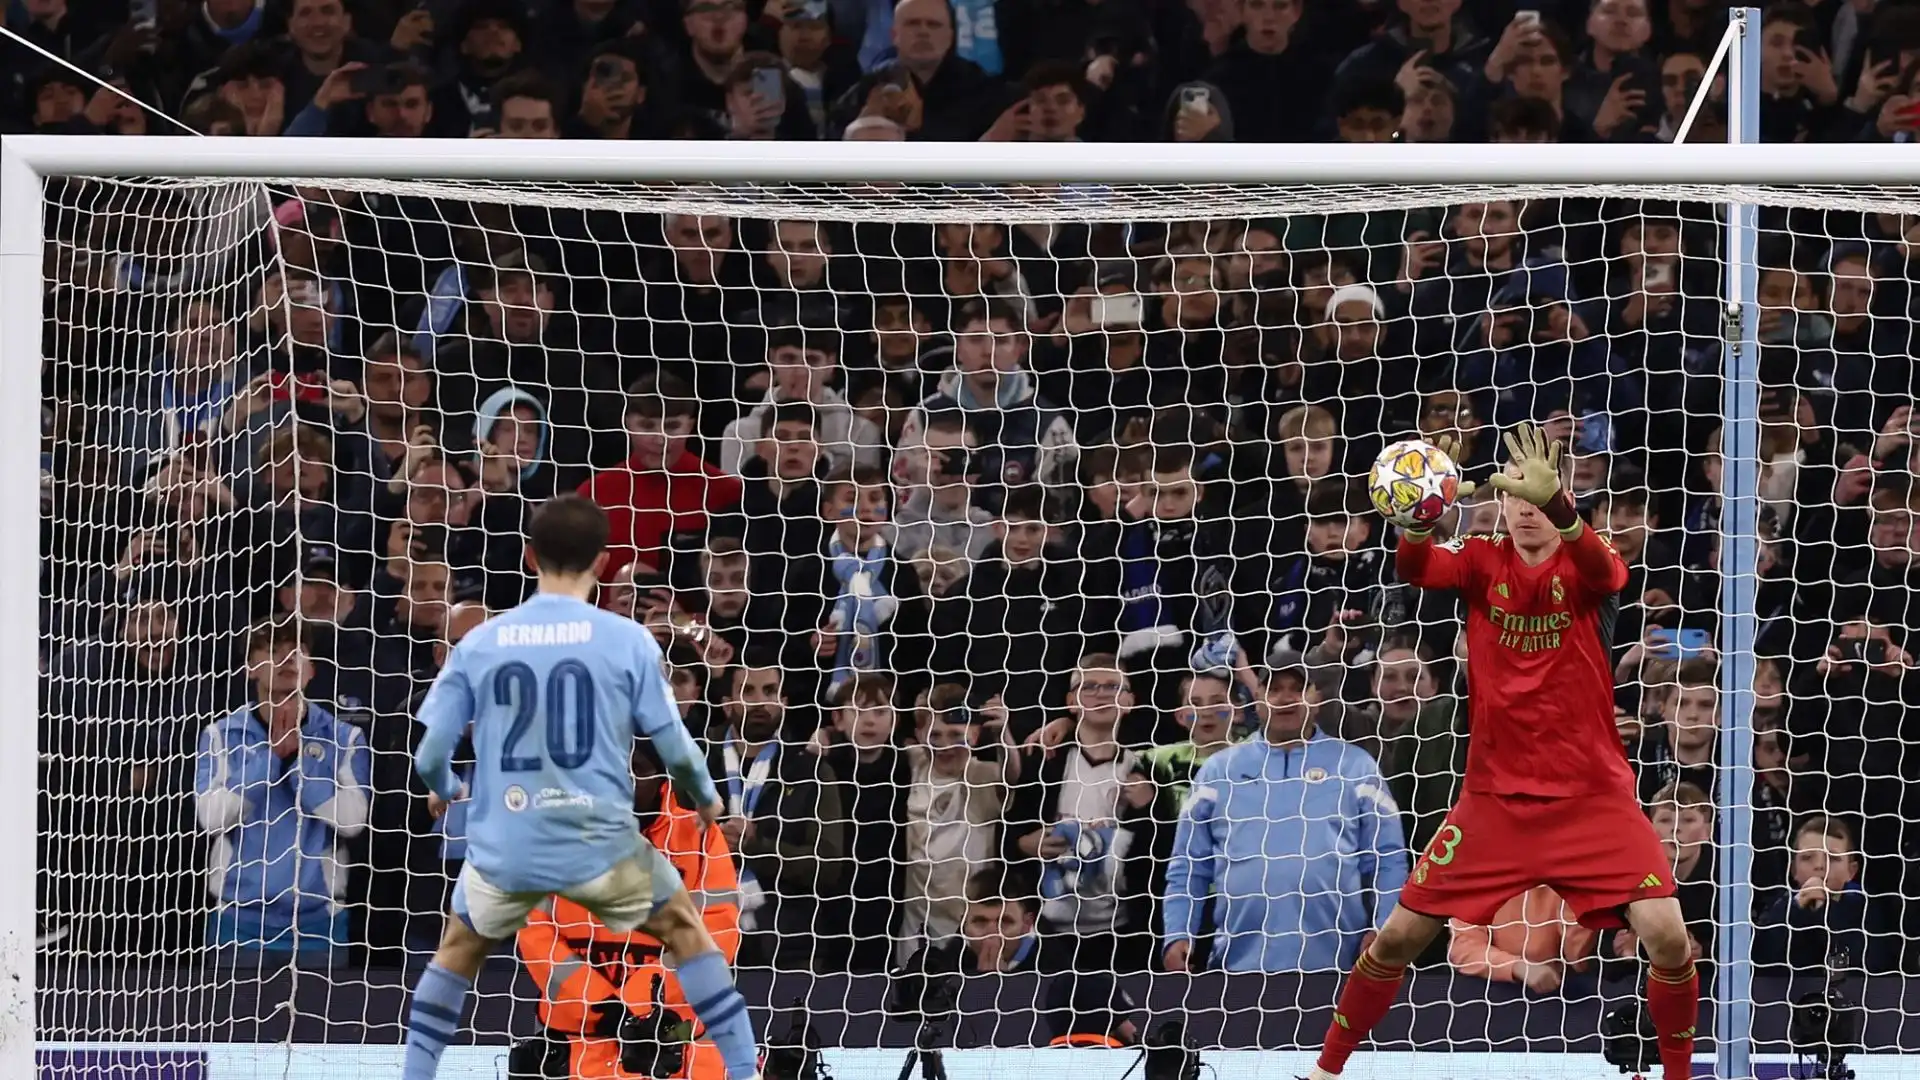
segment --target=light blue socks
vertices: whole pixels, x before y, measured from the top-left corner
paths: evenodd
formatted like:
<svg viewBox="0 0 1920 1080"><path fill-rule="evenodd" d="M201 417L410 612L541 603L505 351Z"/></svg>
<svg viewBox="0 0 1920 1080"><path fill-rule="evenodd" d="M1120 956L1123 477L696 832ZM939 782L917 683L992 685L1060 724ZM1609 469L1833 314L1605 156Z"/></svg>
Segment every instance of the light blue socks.
<svg viewBox="0 0 1920 1080"><path fill-rule="evenodd" d="M720 1051L724 1059L729 1080L752 1080L758 1072L758 1052L745 1000L735 989L728 967L720 951L709 951L680 962L676 971L684 994L709 1037ZM410 1071L405 1080L417 1080Z"/></svg>
<svg viewBox="0 0 1920 1080"><path fill-rule="evenodd" d="M422 975L415 989L409 1013L403 1072L403 1080L434 1080L444 1050L457 1034L470 981L436 964L431 964Z"/></svg>

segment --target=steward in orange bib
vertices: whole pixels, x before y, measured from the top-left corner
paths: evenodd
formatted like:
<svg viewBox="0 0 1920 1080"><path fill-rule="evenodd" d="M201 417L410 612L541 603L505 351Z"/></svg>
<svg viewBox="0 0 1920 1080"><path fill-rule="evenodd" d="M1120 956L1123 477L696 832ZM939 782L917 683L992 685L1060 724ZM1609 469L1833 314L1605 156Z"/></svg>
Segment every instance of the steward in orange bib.
<svg viewBox="0 0 1920 1080"><path fill-rule="evenodd" d="M622 1066L623 1032L677 1028L682 1041L696 1019L662 953L661 941L643 932L619 933L607 929L580 905L556 895L534 910L515 941L540 996L537 1014L545 1029L516 1047L509 1059L509 1080L633 1080L650 1074ZM696 811L678 805L658 763L642 747L635 752L635 807L643 835L675 866L704 917L705 925L730 965L739 950L738 878L732 854L719 828L704 829ZM704 1038L685 1044L684 1067L652 1079L727 1080L719 1049ZM656 1000L670 1015L652 1023Z"/></svg>

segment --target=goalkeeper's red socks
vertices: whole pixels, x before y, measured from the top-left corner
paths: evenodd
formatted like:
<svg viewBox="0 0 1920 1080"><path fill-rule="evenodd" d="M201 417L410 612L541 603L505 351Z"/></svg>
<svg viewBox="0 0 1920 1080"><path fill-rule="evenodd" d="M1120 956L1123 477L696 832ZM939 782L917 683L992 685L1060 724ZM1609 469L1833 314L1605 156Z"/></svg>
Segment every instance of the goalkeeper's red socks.
<svg viewBox="0 0 1920 1080"><path fill-rule="evenodd" d="M1647 1009L1655 1027L1664 1080L1690 1080L1698 1012L1699 985L1696 967L1691 960L1676 969L1650 968L1646 994Z"/></svg>
<svg viewBox="0 0 1920 1080"><path fill-rule="evenodd" d="M1404 966L1388 967L1363 951L1343 988L1317 1064L1317 1075L1338 1077L1347 1061L1367 1035L1387 1014L1395 1002L1406 971Z"/></svg>

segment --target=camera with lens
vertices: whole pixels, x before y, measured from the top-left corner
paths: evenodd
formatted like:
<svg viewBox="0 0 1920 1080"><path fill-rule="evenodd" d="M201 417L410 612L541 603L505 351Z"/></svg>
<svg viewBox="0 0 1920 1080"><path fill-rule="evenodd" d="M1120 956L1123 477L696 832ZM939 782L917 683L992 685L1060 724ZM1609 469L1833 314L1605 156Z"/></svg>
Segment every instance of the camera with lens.
<svg viewBox="0 0 1920 1080"><path fill-rule="evenodd" d="M1603 1059L1623 1073L1644 1074L1659 1064L1657 1032L1642 1003L1636 1001L1612 1009L1603 1014L1600 1025Z"/></svg>
<svg viewBox="0 0 1920 1080"><path fill-rule="evenodd" d="M644 1015L625 1014L618 1023L617 1032L620 1048L620 1065L627 1073L659 1079L676 1076L685 1068L688 1045L691 1041L692 1025L662 1007L656 981L654 1008Z"/></svg>
<svg viewBox="0 0 1920 1080"><path fill-rule="evenodd" d="M1168 1020L1150 1032L1143 1046L1143 1080L1197 1080L1200 1070L1199 1054L1187 1039L1184 1024L1176 1020Z"/></svg>
<svg viewBox="0 0 1920 1080"><path fill-rule="evenodd" d="M904 1021L920 1021L929 1026L951 1018L956 1009L961 980L961 942L956 939L936 945L927 944L891 974L885 1006L888 1017Z"/></svg>
<svg viewBox="0 0 1920 1080"><path fill-rule="evenodd" d="M594 1007L599 1034L613 1034L618 1041L620 1068L629 1074L663 1080L677 1075L685 1069L687 1049L692 1040L692 1025L662 1006L660 979L653 982L653 1008L640 1016L627 1011L617 1000ZM565 1033L544 1029L509 1046L506 1073L508 1080L571 1080L572 1038Z"/></svg>
<svg viewBox="0 0 1920 1080"><path fill-rule="evenodd" d="M765 1080L830 1080L830 1074L820 1059L820 1040L807 1020L804 1001L796 1000L786 1013L785 1036L780 1038L769 1036L762 1068Z"/></svg>
<svg viewBox="0 0 1920 1080"><path fill-rule="evenodd" d="M1864 1012L1860 999L1843 988L1844 974L1837 978L1835 974L1858 970L1852 957L1845 949L1828 957L1826 984L1822 990L1798 995L1791 1005L1788 1029L1789 1042L1797 1056L1814 1064L1811 1076L1831 1080L1853 1080L1854 1072L1846 1063L1847 1055L1863 1052Z"/></svg>
<svg viewBox="0 0 1920 1080"><path fill-rule="evenodd" d="M947 1080L941 1048L951 1040L951 1022L956 1011L961 982L962 941L956 937L936 946L929 942L891 974L884 1008L889 1018L918 1024L915 1041L900 1071L899 1080L907 1080L918 1065L922 1080Z"/></svg>
<svg viewBox="0 0 1920 1080"><path fill-rule="evenodd" d="M568 1038L543 1031L510 1044L506 1060L506 1080L570 1080L571 1048Z"/></svg>

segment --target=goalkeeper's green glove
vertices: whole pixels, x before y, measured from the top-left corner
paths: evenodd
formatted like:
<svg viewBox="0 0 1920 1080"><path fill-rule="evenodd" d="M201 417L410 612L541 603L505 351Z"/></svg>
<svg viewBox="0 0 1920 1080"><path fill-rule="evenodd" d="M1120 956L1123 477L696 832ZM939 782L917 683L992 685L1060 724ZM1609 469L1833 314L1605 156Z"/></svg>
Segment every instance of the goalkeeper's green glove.
<svg viewBox="0 0 1920 1080"><path fill-rule="evenodd" d="M1559 464L1560 450L1557 442L1549 440L1538 426L1530 423L1521 423L1504 437L1509 453L1509 468L1519 474L1497 473L1490 479L1493 486L1503 492L1543 508L1560 493Z"/></svg>
<svg viewBox="0 0 1920 1080"><path fill-rule="evenodd" d="M1441 434L1434 437L1432 444L1454 462L1456 469L1459 465L1459 442L1452 434ZM1433 524L1422 526L1397 523L1404 535L1417 542L1426 540L1433 534ZM1473 482L1462 479L1457 483L1455 497L1456 503L1472 495L1477 488Z"/></svg>
<svg viewBox="0 0 1920 1080"><path fill-rule="evenodd" d="M1550 439L1537 424L1522 422L1504 437L1509 454L1508 472L1498 473L1491 478L1492 485L1502 492L1535 505L1563 535L1576 535L1582 524L1575 507L1560 483L1560 444Z"/></svg>
<svg viewBox="0 0 1920 1080"><path fill-rule="evenodd" d="M1439 434L1433 438L1433 444L1454 463L1456 471L1460 468L1459 441L1453 434ZM1465 499L1473 494L1477 489L1477 485L1471 481L1462 479L1457 483L1455 496L1456 501Z"/></svg>

